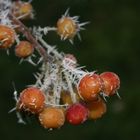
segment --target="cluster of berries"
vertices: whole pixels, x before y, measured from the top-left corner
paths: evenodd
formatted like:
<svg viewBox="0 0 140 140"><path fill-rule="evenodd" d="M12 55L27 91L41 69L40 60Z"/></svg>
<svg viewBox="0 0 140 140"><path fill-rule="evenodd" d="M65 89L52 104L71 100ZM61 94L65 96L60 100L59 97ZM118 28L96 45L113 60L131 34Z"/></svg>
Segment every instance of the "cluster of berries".
<svg viewBox="0 0 140 140"><path fill-rule="evenodd" d="M105 72L100 75L94 74L90 75L86 75L81 79L79 84L77 88L78 88L78 91L74 91L76 92L77 103L73 103L71 99L70 94L68 91L63 91L62 95L61 96L61 103L69 105L66 107L60 107L47 105L47 103L45 97L45 93L38 88L34 87L30 87L26 89L23 90L20 94L20 96L17 103L17 109L18 111L22 111L29 112L33 114L37 114L41 125L45 128L53 129L54 128L59 128L64 124L65 120L74 125L80 124L84 122L88 119L96 120L97 119L101 117L106 111L106 104L104 100L102 98L100 93L103 92L106 96L110 96L114 95L117 91L120 85L120 81L118 76L114 73L110 72Z"/></svg>
<svg viewBox="0 0 140 140"><path fill-rule="evenodd" d="M3 49L7 49L11 47L15 42L16 36L15 30L14 30L10 27L6 25L0 25L0 48ZM25 58L31 55L32 55L33 51L34 51L34 47L33 46L29 41L24 40L20 41L16 46L15 51L16 56L20 57L21 58Z"/></svg>
<svg viewBox="0 0 140 140"><path fill-rule="evenodd" d="M20 41L18 37L19 36L18 33L19 26L14 23L13 21L9 20L9 17L11 13L15 16L15 18L24 20L22 19L32 18L33 16L33 9L31 3L27 2L17 1L10 3L11 1L6 0L8 1L6 2L5 0L5 3L3 2L0 3L2 5L3 3L3 8L1 13L5 14L5 18L1 16L0 29L0 48L3 49L7 49L11 48L12 44L13 46L16 41L17 44L15 50L16 57L17 56L21 58L25 58L33 54L34 49L33 45L29 41L25 40ZM8 10L8 12L6 11L5 13L4 9L7 10ZM6 15L7 12L7 17ZM9 6L10 4L10 8ZM3 22L4 21L6 22Z"/></svg>
<svg viewBox="0 0 140 140"><path fill-rule="evenodd" d="M22 19L28 19L33 18L33 8L30 2L23 2L19 0L14 2L10 0L2 0L0 4L3 9L0 9L1 13L0 18L0 49L8 49L16 43L15 52L16 56L25 59L30 58L35 55L34 52L36 49L40 55L39 63L42 63L41 72L35 75L36 80L37 80L35 84L25 89L20 93L19 97L16 96L16 106L15 108L18 113L33 114L37 116L40 123L43 127L48 129L59 128L65 123L65 120L70 123L75 125L80 124L89 119L95 120L101 117L106 111L106 104L104 100L106 96L111 96L118 93L117 92L120 86L120 79L115 73L111 72L105 72L99 75L93 72L87 72L83 71L81 67L76 67L78 66L76 58L72 54L68 54L60 53L52 46L46 43L43 39L43 35L45 35L50 31L56 31L62 40L68 39L72 44L74 38L77 34L80 39L79 31L85 29L82 27L89 22L79 23L78 19L79 16L70 17L67 10L63 16L57 21L56 27L34 28L30 30L22 23ZM23 34L22 38L26 36L26 39L21 41L20 38L21 33ZM3 17L3 16L6 12L8 14Z"/></svg>

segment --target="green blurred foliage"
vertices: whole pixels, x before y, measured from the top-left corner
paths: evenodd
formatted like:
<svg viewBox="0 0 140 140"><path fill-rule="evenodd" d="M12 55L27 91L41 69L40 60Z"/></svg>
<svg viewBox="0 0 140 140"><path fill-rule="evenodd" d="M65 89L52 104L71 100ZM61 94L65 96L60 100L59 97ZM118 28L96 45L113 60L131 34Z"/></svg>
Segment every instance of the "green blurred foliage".
<svg viewBox="0 0 140 140"><path fill-rule="evenodd" d="M140 92L139 86L140 84L140 43L139 39L140 31L140 2L135 0L34 0L33 5L35 9L36 16L36 20L25 23L29 26L35 25L48 26L55 26L58 18L64 13L66 9L70 7L70 16L80 15L80 21L90 21L90 24L86 26L86 30L81 32L82 42L75 38L75 44L72 46L68 41L64 42L61 42L56 34L50 33L46 37L46 41L53 45L58 44L58 50L73 53L77 58L79 63L86 66L88 71L96 70L100 73L104 71L114 71L121 77L121 87L119 91L122 98L120 101L116 96L108 99L107 106L108 106L108 110L104 117L96 121L90 121L78 126L74 126L67 124L58 130L50 131L43 129L34 118L29 121L27 125L22 125L17 123L16 114L15 112L10 114L8 112L15 104L13 97L13 91L12 82L14 82L19 93L26 85L33 84L35 81L33 74L38 69L25 62L19 66L19 59L14 56L14 52L10 50L10 54L8 57L5 51L0 51L0 107L1 111L0 116L0 129L1 139L10 140L23 140L27 139L34 140L58 140L73 139L86 140L97 139L99 140L104 139L125 140L123 139L132 140L139 140L140 138L139 130L140 122L140 108L139 110Z"/></svg>

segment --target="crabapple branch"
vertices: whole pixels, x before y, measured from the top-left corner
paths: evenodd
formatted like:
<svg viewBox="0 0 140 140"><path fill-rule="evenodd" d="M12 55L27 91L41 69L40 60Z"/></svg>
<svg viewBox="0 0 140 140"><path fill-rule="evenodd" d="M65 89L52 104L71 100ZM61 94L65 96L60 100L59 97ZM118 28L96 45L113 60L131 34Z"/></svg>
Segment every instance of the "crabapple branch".
<svg viewBox="0 0 140 140"><path fill-rule="evenodd" d="M11 0L0 0L0 49L8 50L13 47L15 51L15 55L23 60L26 60L33 65L38 66L40 71L34 74L36 81L34 84L30 85L18 94L18 93L15 89L14 93L14 97L16 104L14 108L10 112L16 111L17 117L20 123L26 123L22 118L22 114L27 115L32 114L38 117L38 120L43 127L50 129L59 128L67 121L71 124L80 124L89 119L95 120L101 118L106 111L106 104L104 100L106 96L110 97L114 95L118 95L118 90L120 87L120 80L118 75L113 72L105 72L98 74L94 71L88 72L87 70L83 70L84 67L79 66L75 56L71 54L66 54L63 52L58 52L56 46L49 45L43 38L48 32L53 31L59 36L61 41L69 40L72 45L76 36L81 39L80 35L80 31L84 30L84 26L90 22L79 23L79 16L75 16L71 17L69 14L69 9L59 18L57 22L56 27L35 27L29 28L23 24L22 20L27 19L32 19L34 16L31 1L27 2L24 2L20 0L13 1ZM31 59L34 57L37 57L38 61L37 64ZM34 49L39 53L40 56L35 56ZM14 48L14 43L17 45ZM22 39L22 35L25 39ZM23 34L19 34L19 32Z"/></svg>

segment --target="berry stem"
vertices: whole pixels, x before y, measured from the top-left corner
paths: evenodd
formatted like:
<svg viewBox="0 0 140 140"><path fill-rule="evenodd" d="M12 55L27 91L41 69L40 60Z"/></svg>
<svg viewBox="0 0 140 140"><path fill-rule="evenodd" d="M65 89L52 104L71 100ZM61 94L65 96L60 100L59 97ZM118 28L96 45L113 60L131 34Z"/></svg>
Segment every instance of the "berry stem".
<svg viewBox="0 0 140 140"><path fill-rule="evenodd" d="M49 26L42 28L40 26L37 30L40 32L43 32L44 36L45 35L50 31L56 31L58 29L55 27L47 27ZM36 29L35 26L34 28ZM36 30L35 31L36 33Z"/></svg>
<svg viewBox="0 0 140 140"><path fill-rule="evenodd" d="M42 45L48 49L48 52L53 52L51 53L56 54L54 55L60 59L62 59L64 57L59 53L51 46L45 42L42 38L43 37L38 37L38 39L41 43Z"/></svg>

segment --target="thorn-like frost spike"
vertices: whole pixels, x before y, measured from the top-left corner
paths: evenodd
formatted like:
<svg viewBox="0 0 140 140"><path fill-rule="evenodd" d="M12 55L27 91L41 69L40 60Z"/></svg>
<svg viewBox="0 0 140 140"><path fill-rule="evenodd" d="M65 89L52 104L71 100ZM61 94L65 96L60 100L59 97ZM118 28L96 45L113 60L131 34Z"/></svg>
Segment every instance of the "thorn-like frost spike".
<svg viewBox="0 0 140 140"><path fill-rule="evenodd" d="M25 126L26 123L23 119L20 113L18 112L16 112L17 117L18 119L18 123L24 124Z"/></svg>

